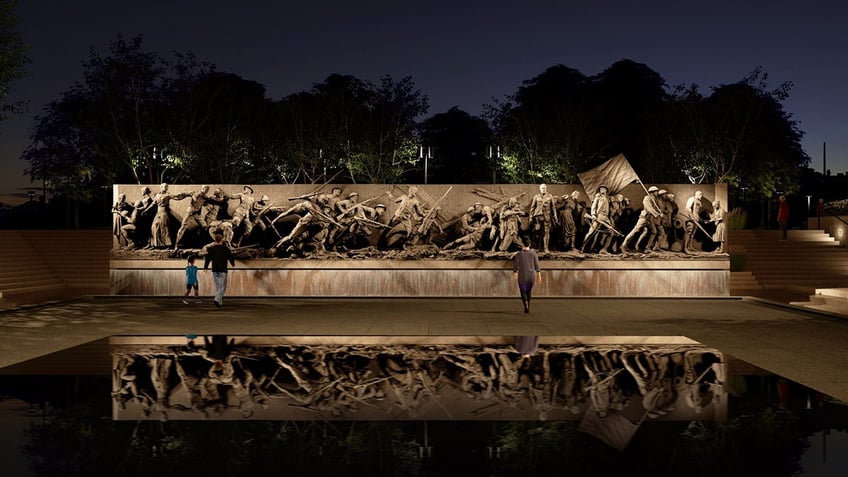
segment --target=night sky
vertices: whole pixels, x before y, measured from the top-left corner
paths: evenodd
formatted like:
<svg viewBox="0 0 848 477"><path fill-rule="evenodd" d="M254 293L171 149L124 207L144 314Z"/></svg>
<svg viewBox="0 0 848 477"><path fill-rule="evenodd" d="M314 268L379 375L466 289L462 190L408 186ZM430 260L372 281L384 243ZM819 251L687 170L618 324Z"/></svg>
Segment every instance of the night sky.
<svg viewBox="0 0 848 477"><path fill-rule="evenodd" d="M848 3L836 1L683 1L668 2L613 0L600 2L472 1L323 1L277 2L198 0L123 2L111 0L19 0L19 29L30 48L29 76L14 85L13 99L30 99L30 114L0 122L0 202L20 201L30 184L23 171L27 164L18 158L27 144L33 116L81 77L81 64L92 47L104 53L119 33L128 39L142 34L145 48L166 55L173 51L193 51L199 59L215 63L218 69L264 84L271 99L307 90L333 73L348 74L374 82L387 73L397 80L409 75L430 100L429 116L456 106L472 114L480 114L483 104L515 92L522 82L559 63L593 76L624 57L645 64L664 77L668 85L698 83L706 93L709 87L739 81L760 65L769 76L770 89L787 80L795 84L784 106L806 134L802 142L816 170L822 171L822 144L827 142L827 167L835 174L848 170L848 70L846 66Z"/></svg>

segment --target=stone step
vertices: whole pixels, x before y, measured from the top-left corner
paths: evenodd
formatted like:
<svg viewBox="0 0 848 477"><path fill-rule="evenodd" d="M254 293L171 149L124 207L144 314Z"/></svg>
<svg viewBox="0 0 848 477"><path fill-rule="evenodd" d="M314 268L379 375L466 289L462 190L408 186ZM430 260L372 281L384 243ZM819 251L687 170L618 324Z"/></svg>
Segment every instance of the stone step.
<svg viewBox="0 0 848 477"><path fill-rule="evenodd" d="M830 297L834 297L839 298L848 299L848 288L817 288L815 296Z"/></svg>
<svg viewBox="0 0 848 477"><path fill-rule="evenodd" d="M0 290L3 293L11 293L21 289L28 289L33 287L52 286L58 286L64 288L65 284L61 279L55 278L47 278L43 279L24 280L13 283L5 284Z"/></svg>

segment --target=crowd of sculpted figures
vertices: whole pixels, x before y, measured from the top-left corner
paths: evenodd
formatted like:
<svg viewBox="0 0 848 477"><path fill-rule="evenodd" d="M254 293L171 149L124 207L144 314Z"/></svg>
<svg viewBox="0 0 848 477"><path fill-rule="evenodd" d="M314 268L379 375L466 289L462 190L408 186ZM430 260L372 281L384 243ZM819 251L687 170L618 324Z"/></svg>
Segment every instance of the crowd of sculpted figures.
<svg viewBox="0 0 848 477"><path fill-rule="evenodd" d="M511 252L520 249L520 235L530 236L536 250L545 253L616 255L713 252L724 253L725 229L723 208L719 201L707 202L700 190L679 202L674 193L654 186L646 187L642 203L634 204L621 194L609 195L607 187L602 185L587 198L578 190L558 196L551 194L544 183L530 194L523 193L513 196L480 188L473 190L480 199L470 204L457 216L447 216L443 206L451 188L440 197L423 200L417 186L409 186L403 194L396 195L390 192L362 199L353 186L339 187L289 198L287 204L276 204L247 185L235 193L204 185L194 192L170 193L168 184L162 183L155 194L146 186L141 188L138 199L132 202L122 193L112 208L114 219L113 232L120 246L126 249L159 249L175 251L200 248L212 241L215 233L222 233L226 244L235 249L253 248L268 251L269 256L294 257L333 252L407 250L420 246L443 253L451 251ZM179 222L170 211L178 204L185 209Z"/></svg>
<svg viewBox="0 0 848 477"><path fill-rule="evenodd" d="M678 414L694 418L709 408L714 417L718 406L726 405L726 365L718 351L696 345L640 346L544 346L528 358L507 345L480 347L452 345L363 345L261 346L238 345L228 336L204 337L205 345L126 347L113 352L113 400L119 415L131 406L151 419L235 417L250 418L260 407L282 419L348 419L363 415L393 419L442 418L491 418L518 413L532 419L575 419L590 409L602 420L614 412L655 419L675 411L675 406L682 406Z"/></svg>

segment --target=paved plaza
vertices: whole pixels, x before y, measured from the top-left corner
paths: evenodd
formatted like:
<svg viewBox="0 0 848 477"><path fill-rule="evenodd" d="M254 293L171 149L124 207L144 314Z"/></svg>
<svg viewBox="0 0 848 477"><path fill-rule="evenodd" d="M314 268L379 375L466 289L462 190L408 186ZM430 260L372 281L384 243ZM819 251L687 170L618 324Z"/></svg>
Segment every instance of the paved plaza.
<svg viewBox="0 0 848 477"><path fill-rule="evenodd" d="M541 342L589 342L599 337L634 338L633 343L661 342L663 337L687 337L848 403L848 318L748 297L685 298L536 298L530 314L523 314L519 297L496 299L464 298L329 299L313 298L226 298L224 308L215 308L207 297L204 303L185 305L176 297L91 297L83 299L0 311L0 373L21 368L30 360L115 335L178 336L193 334L316 336L355 336L382 337L396 343L405 337L440 336L467 337L472 344L476 337L540 336Z"/></svg>

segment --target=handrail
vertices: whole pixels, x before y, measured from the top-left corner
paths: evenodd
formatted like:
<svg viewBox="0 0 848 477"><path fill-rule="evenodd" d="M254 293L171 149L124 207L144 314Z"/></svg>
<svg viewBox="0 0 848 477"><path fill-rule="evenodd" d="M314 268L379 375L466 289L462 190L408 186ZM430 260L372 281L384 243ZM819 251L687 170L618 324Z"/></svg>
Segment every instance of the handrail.
<svg viewBox="0 0 848 477"><path fill-rule="evenodd" d="M838 215L836 213L832 212L825 207L822 210L831 216L835 218L847 226L848 226L848 222L847 222Z"/></svg>

